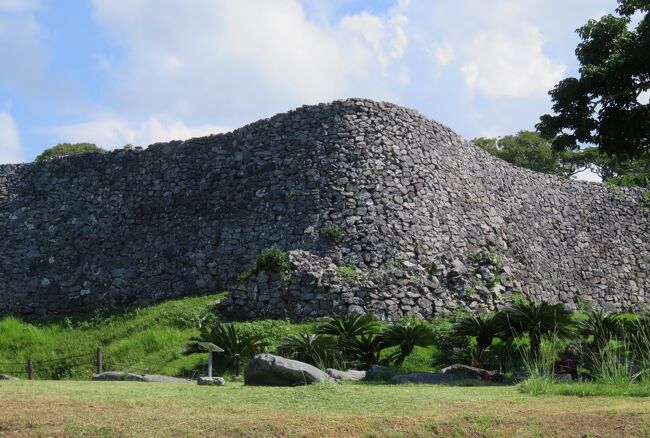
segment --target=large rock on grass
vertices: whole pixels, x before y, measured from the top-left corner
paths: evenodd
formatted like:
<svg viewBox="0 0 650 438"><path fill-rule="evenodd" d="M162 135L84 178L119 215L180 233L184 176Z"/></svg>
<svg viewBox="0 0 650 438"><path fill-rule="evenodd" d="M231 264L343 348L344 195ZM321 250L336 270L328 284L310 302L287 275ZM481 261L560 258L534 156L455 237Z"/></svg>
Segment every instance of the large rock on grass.
<svg viewBox="0 0 650 438"><path fill-rule="evenodd" d="M20 380L16 377L5 374L0 374L0 380Z"/></svg>
<svg viewBox="0 0 650 438"><path fill-rule="evenodd" d="M487 381L502 382L506 377L495 371L489 371L481 368L460 364L454 364L444 368L440 371L442 374L449 375L457 380L472 379L478 379Z"/></svg>
<svg viewBox="0 0 650 438"><path fill-rule="evenodd" d="M399 384L407 384L411 383L416 384L439 384L448 383L454 380L454 376L441 373L423 372L417 372L408 374L396 375L390 379L390 383Z"/></svg>
<svg viewBox="0 0 650 438"><path fill-rule="evenodd" d="M366 376L366 371L352 370L343 371L330 368L326 369L326 371L329 376L335 379L345 381L358 381L364 379Z"/></svg>
<svg viewBox="0 0 650 438"><path fill-rule="evenodd" d="M270 354L258 354L246 366L244 372L244 381L246 385L265 386L296 386L314 383L319 383L328 382L335 383L335 380L319 369L309 364Z"/></svg>

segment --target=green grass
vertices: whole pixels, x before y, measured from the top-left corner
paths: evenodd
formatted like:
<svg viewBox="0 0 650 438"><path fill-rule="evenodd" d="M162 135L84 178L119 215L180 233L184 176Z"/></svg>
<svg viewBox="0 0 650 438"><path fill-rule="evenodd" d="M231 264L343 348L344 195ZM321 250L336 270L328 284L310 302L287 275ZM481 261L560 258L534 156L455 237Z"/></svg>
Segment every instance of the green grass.
<svg viewBox="0 0 650 438"><path fill-rule="evenodd" d="M519 391L533 395L558 395L583 397L604 396L619 396L650 397L650 384L646 383L630 383L610 384L595 382L558 382L549 377L530 378L519 385Z"/></svg>
<svg viewBox="0 0 650 438"><path fill-rule="evenodd" d="M12 317L0 318L0 372L14 371L17 376L22 376L28 357L34 361L35 379L87 379L95 370L95 352L98 347L102 348L107 368L140 373L155 373L191 377L202 371L207 362L207 356L200 354L189 356L180 355L183 345L193 336L198 335L198 324L224 294L174 300L136 310L114 313L99 311L94 314L68 318L22 320ZM272 345L277 345L282 337L291 332L309 329L309 324L298 325L283 321L260 320L252 322L235 322L241 329L263 333ZM55 359L71 356L75 358L60 361Z"/></svg>
<svg viewBox="0 0 650 438"><path fill-rule="evenodd" d="M0 382L0 404L4 413L0 417L0 436L116 436L191 436L247 437L266 436L349 437L403 437L458 436L462 437L539 436L645 436L650 422L650 399L623 397L589 398L547 396L535 397L519 392L513 387L494 386L482 387L453 387L449 386L364 384L322 385L287 388L249 387L229 382L223 387L200 387L194 384L151 384L132 382L21 381L17 382Z"/></svg>
<svg viewBox="0 0 650 438"><path fill-rule="evenodd" d="M29 356L34 360L35 379L87 379L95 370L95 352L98 347L102 347L106 368L137 373L163 374L177 376L193 377L202 372L207 365L207 356L202 354L187 356L180 355L183 345L191 338L199 334L198 326L209 312L219 315L214 306L225 294L217 294L208 296L179 299L139 309L112 313L100 310L93 314L58 318L22 320L14 317L0 318L0 373L12 374L24 378L25 365ZM298 324L283 320L258 320L249 322L235 321L236 326L244 332L261 334L270 345L267 351L273 351L287 334L314 330L315 322ZM405 361L403 369L407 371L419 371L432 370L433 348L419 348ZM386 349L382 357L389 355L392 350ZM74 358L61 360L56 359L70 356ZM218 316L220 320L227 321L226 317Z"/></svg>

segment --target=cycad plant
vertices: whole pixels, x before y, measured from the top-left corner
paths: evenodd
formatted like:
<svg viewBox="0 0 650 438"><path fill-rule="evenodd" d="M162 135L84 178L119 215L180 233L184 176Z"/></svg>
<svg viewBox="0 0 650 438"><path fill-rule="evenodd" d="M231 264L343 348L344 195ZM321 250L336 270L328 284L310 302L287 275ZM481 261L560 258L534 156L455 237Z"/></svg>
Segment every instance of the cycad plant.
<svg viewBox="0 0 650 438"><path fill-rule="evenodd" d="M455 336L468 336L473 337L477 340L476 356L480 357L483 353L492 343L495 338L504 338L508 337L508 327L506 319L502 313L484 313L482 314L465 316L458 319L452 328L452 334Z"/></svg>
<svg viewBox="0 0 650 438"><path fill-rule="evenodd" d="M233 323L226 323L216 322L211 324L203 325L200 331L200 335L191 339L185 346L182 353L186 355L205 351L197 344L201 341L206 341L211 342L223 349L225 351L217 356L224 359L226 363L235 367L234 372L238 376L239 370L240 360L249 358L264 350L267 344L261 336L253 334L242 334Z"/></svg>
<svg viewBox="0 0 650 438"><path fill-rule="evenodd" d="M557 337L558 339L569 338L573 332L573 328L572 313L568 311L560 304L551 305L545 302L539 302L523 301L514 304L503 311L511 333L516 336L528 333L530 345L530 352L531 360L536 363L541 357L541 344L543 337L550 335Z"/></svg>
<svg viewBox="0 0 650 438"><path fill-rule="evenodd" d="M433 344L434 340L432 331L424 322L411 319L407 319L399 321L385 328L381 333L382 342L385 347L398 346L399 350L390 357L396 367L401 367L404 361L413 351L416 346L420 346L425 347Z"/></svg>
<svg viewBox="0 0 650 438"><path fill-rule="evenodd" d="M372 335L377 333L380 325L373 314L349 314L349 315L329 317L323 318L314 331L318 334L330 336L335 338L342 355L346 361L351 361L353 353L350 350L351 346L359 337Z"/></svg>
<svg viewBox="0 0 650 438"><path fill-rule="evenodd" d="M312 364L320 368L335 367L340 364L341 358L341 354L334 339L329 336L320 334L304 333L290 334L284 338L278 348L278 353L283 356L293 359Z"/></svg>
<svg viewBox="0 0 650 438"><path fill-rule="evenodd" d="M585 318L577 320L576 324L579 334L586 338L592 337L595 352L602 352L609 342L611 340L619 338L622 334L624 324L621 315L616 313L611 313L591 310L587 312Z"/></svg>
<svg viewBox="0 0 650 438"><path fill-rule="evenodd" d="M346 350L353 361L361 365L362 367L367 368L378 363L381 350L383 347L383 341L380 335L376 334L367 334L365 335L361 335L348 340L346 343Z"/></svg>

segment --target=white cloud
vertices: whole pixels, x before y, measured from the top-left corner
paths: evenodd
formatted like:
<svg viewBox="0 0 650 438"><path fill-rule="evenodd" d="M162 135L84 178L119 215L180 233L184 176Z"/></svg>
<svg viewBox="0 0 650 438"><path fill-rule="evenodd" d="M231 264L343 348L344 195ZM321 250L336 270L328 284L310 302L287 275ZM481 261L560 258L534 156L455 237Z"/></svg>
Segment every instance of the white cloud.
<svg viewBox="0 0 650 438"><path fill-rule="evenodd" d="M566 66L554 62L543 53L543 40L540 31L535 27L527 27L515 34L506 34L502 31L486 32L480 34L473 38L466 51L467 62L461 69L464 80L468 87L479 91L491 97L498 97L502 96L522 98L545 93L555 85L562 77Z"/></svg>
<svg viewBox="0 0 650 438"><path fill-rule="evenodd" d="M9 163L17 163L24 162L25 158L21 144L18 129L14 119L9 112L5 111L0 112L0 164Z"/></svg>
<svg viewBox="0 0 650 438"><path fill-rule="evenodd" d="M178 120L173 120L163 116L150 116L139 123L132 123L115 116L99 118L86 122L59 127L54 129L54 133L60 142L90 142L109 149L120 147L126 144L130 144L142 146L147 146L153 143L175 140L185 140L191 138L224 132L228 129L209 124L198 126L189 126Z"/></svg>
<svg viewBox="0 0 650 438"><path fill-rule="evenodd" d="M5 13L22 13L33 12L41 8L41 0L0 0L0 12Z"/></svg>
<svg viewBox="0 0 650 438"><path fill-rule="evenodd" d="M20 15L14 16L0 16L0 58L3 62L0 71L0 86L4 85L17 89L22 89L32 92L37 84L41 82L47 61L47 56L41 43L42 29L40 25L33 17Z"/></svg>
<svg viewBox="0 0 650 438"><path fill-rule="evenodd" d="M455 59L455 55L454 51L452 47L449 42L445 42L441 44L435 43L431 44L427 49L427 53L442 67L447 65Z"/></svg>
<svg viewBox="0 0 650 438"><path fill-rule="evenodd" d="M391 68L403 55L408 43L405 27L408 21L400 12L406 6L401 3L391 12L382 17L365 12L347 16L334 25L309 20L298 0L277 0L272 2L259 0L195 0L190 8L186 3L173 0L142 0L126 2L107 0L93 0L94 14L99 24L108 29L125 50L123 59L111 62L113 95L118 99L115 104L118 109L134 114L167 113L180 120L190 120L208 117L233 124L289 109L298 105L357 95L389 99L388 84L404 82L406 77L399 64Z"/></svg>

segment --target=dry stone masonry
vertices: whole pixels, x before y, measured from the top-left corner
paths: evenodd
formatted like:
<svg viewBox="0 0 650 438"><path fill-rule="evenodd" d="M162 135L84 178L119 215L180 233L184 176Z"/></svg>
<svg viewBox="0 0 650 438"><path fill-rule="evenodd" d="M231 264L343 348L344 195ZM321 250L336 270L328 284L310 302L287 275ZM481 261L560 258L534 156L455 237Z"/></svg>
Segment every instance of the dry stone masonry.
<svg viewBox="0 0 650 438"><path fill-rule="evenodd" d="M57 314L81 312L107 306L138 306L173 297L231 290L222 304L226 310L243 317L276 316L304 319L332 313L375 312L387 320L414 313L427 317L463 309L483 311L503 305L517 293L574 307L590 300L596 308L644 310L650 300L650 248L648 207L641 189L614 189L595 183L570 181L513 167L473 146L445 127L411 110L386 103L354 99L304 107L251 124L230 133L102 154L81 155L40 163L0 166L0 314ZM236 279L253 265L261 250L274 246L288 252L293 268L287 273L260 272L244 281Z"/></svg>

